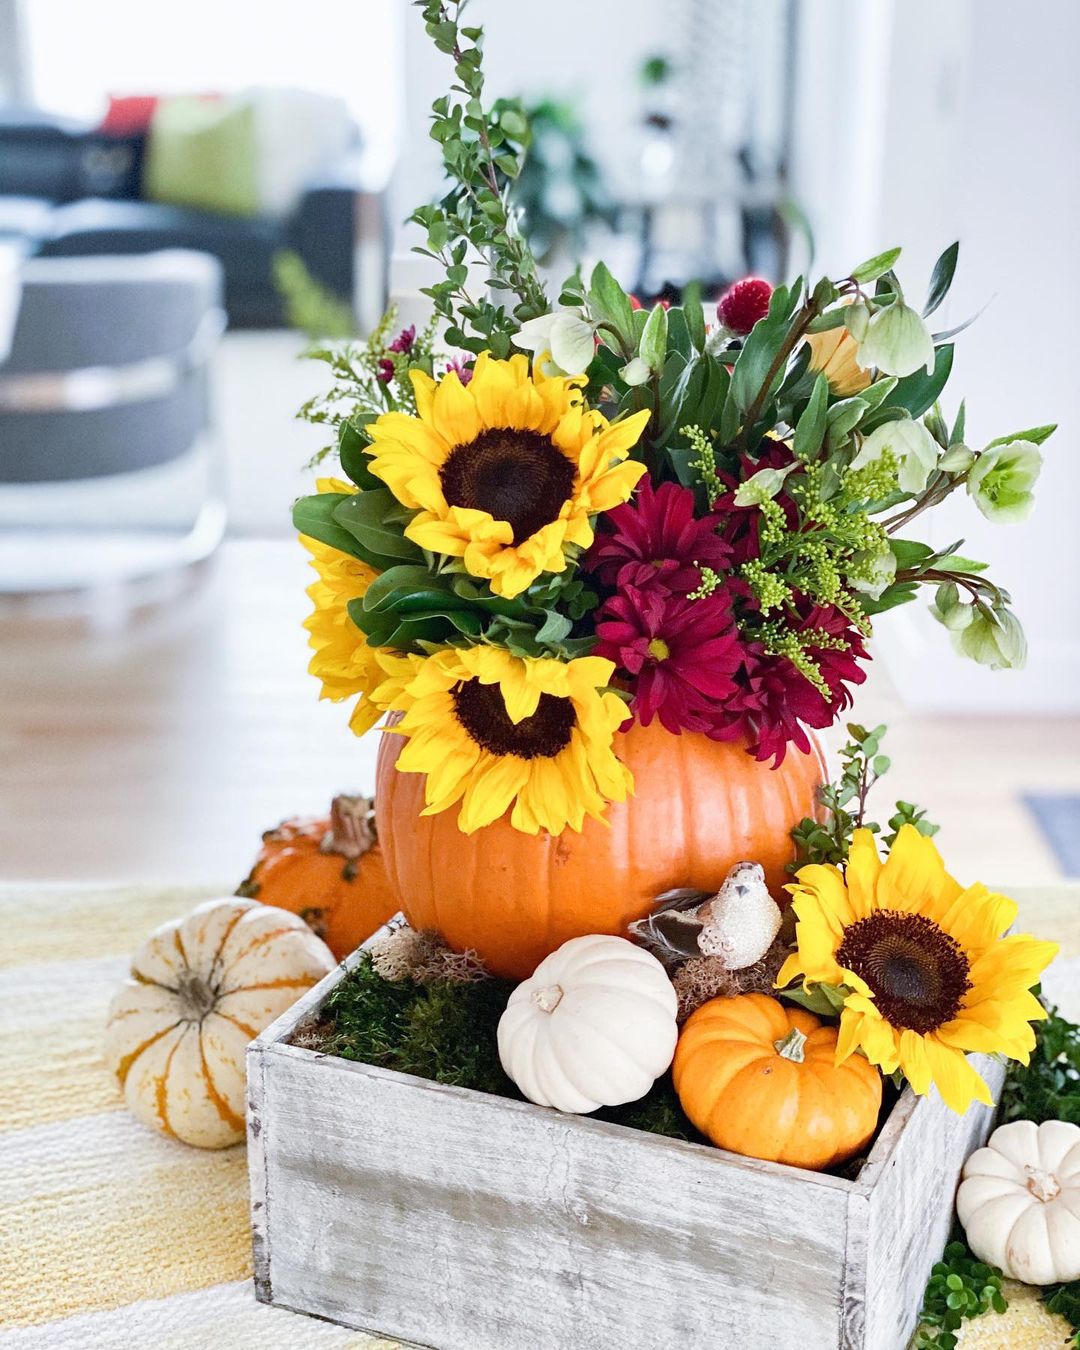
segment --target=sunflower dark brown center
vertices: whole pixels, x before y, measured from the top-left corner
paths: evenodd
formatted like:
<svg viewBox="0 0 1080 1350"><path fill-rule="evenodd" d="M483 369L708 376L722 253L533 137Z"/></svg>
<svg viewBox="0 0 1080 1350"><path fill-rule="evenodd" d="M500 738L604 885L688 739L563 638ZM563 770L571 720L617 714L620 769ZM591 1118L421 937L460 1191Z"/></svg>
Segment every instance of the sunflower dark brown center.
<svg viewBox="0 0 1080 1350"><path fill-rule="evenodd" d="M573 705L569 699L541 693L536 712L517 723L511 722L498 686L471 680L459 686L452 694L457 719L474 742L495 755L515 755L527 759L555 757L569 744L576 721Z"/></svg>
<svg viewBox="0 0 1080 1350"><path fill-rule="evenodd" d="M514 544L519 544L559 517L563 504L571 497L576 467L548 438L533 431L495 428L483 431L474 441L454 447L439 470L444 495L449 505L488 512L494 519L506 521L512 526Z"/></svg>
<svg viewBox="0 0 1080 1350"><path fill-rule="evenodd" d="M970 985L968 960L958 943L927 916L882 909L848 927L836 956L840 965L861 977L871 989L882 1015L893 1025L925 1035L954 1018Z"/></svg>

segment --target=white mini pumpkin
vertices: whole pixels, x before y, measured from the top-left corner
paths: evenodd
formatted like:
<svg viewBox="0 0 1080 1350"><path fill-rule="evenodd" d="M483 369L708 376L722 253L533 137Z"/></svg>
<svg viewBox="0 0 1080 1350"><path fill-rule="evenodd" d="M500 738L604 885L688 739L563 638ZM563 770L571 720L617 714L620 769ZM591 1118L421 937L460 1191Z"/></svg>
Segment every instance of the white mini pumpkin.
<svg viewBox="0 0 1080 1350"><path fill-rule="evenodd" d="M1080 1279L1080 1126L1060 1121L1043 1122L1017 1121L996 1128L986 1146L973 1153L965 1165L956 1206L970 1247L980 1260L1000 1268L1008 1276L1036 1286Z"/></svg>
<svg viewBox="0 0 1080 1350"><path fill-rule="evenodd" d="M566 1112L588 1113L604 1105L616 1105L641 1099L672 1062L677 1038L677 997L663 966L655 957L624 938L590 934L572 939L542 961L532 976L513 991L498 1028L499 1055L505 1071L529 1101Z"/></svg>
<svg viewBox="0 0 1080 1350"><path fill-rule="evenodd" d="M330 950L299 917L274 907L234 897L204 902L183 919L165 924L150 936L132 961L131 976L114 996L109 1011L105 1043L106 1060L119 1079L129 1108L142 1123L195 1146L215 1149L238 1142L244 1135L246 1086L245 1053L248 1042L336 965Z"/></svg>

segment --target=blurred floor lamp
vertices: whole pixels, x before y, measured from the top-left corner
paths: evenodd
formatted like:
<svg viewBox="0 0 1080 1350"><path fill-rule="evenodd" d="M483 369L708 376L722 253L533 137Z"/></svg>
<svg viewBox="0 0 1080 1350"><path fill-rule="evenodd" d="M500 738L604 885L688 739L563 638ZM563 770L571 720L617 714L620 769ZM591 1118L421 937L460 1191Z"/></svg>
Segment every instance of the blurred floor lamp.
<svg viewBox="0 0 1080 1350"><path fill-rule="evenodd" d="M0 595L102 590L177 571L210 555L221 541L226 523L221 451L209 427L208 366L224 326L221 265L208 255L178 249L139 256L31 259L22 265L17 310L4 357L4 291L0 285Z"/></svg>

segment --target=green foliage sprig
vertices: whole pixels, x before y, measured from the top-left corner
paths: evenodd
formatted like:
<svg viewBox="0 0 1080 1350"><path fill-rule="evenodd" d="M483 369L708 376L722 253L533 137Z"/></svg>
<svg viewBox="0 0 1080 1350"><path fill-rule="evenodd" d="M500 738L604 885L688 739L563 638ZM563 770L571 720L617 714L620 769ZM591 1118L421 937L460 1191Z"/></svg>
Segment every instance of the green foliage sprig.
<svg viewBox="0 0 1080 1350"><path fill-rule="evenodd" d="M1074 1347L1080 1348L1080 1280L1069 1283L1045 1287L1042 1291L1042 1298L1048 1310L1062 1317L1071 1327L1075 1333L1070 1342Z"/></svg>
<svg viewBox="0 0 1080 1350"><path fill-rule="evenodd" d="M891 761L880 750L887 728L882 724L870 730L851 722L846 728L850 739L840 751L841 773L835 781L818 789L818 800L825 809L826 817L821 823L809 817L803 819L791 833L797 852L795 861L787 868L792 873L808 863L827 863L840 866L847 860L855 828L867 828L881 836L885 847L891 848L901 827L906 824L914 825L924 836L933 837L940 827L929 821L924 810L909 802L897 801L885 834L880 823L867 819L868 798L871 790L890 767Z"/></svg>
<svg viewBox="0 0 1080 1350"><path fill-rule="evenodd" d="M956 1333L964 1321L980 1316L990 1311L1004 1314L1008 1305L1002 1286L1002 1272L977 1260L963 1241L956 1240L945 1248L942 1260L934 1265L927 1287L913 1350L954 1350L957 1345Z"/></svg>
<svg viewBox="0 0 1080 1350"><path fill-rule="evenodd" d="M487 110L483 102L482 29L461 24L468 0L413 0L437 49L453 59L455 79L448 94L434 100L430 135L441 146L443 165L452 187L438 204L419 207L410 218L426 230L426 246L415 250L442 263L446 278L424 291L432 298L436 314L447 322L446 341L476 354L488 348L500 359L510 355L512 338L522 322L545 313L550 305L537 275L535 259L521 232L517 209L512 202L512 185L519 176L530 141L529 121L520 102L503 99ZM471 294L465 289L471 260L486 264L488 288L508 293L508 307Z"/></svg>

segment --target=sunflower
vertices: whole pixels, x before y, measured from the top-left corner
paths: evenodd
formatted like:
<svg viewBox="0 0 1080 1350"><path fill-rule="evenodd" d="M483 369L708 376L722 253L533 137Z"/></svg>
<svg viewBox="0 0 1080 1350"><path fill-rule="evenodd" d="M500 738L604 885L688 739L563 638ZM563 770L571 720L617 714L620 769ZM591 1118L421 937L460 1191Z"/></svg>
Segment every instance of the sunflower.
<svg viewBox="0 0 1080 1350"><path fill-rule="evenodd" d="M319 578L306 589L315 609L304 622L314 654L307 670L321 681L321 698L339 701L360 695L349 724L354 733L360 736L377 722L383 710L370 696L392 673L389 662L402 662L404 658L385 653L377 654L348 615L348 602L362 597L378 574L365 563L303 534L299 540L311 555L310 561ZM352 493L357 490L350 484L330 477L317 480L318 492Z"/></svg>
<svg viewBox="0 0 1080 1350"><path fill-rule="evenodd" d="M543 829L556 836L568 826L579 831L586 816L601 818L607 801L623 801L632 789L632 777L613 752L614 731L631 715L622 699L605 689L615 669L612 662L591 656L564 662L548 658L519 658L500 648L481 646L463 649L444 649L426 658L411 657L412 678L404 682L395 671L375 699L404 715L391 729L409 738L395 763L399 771L425 773L426 816L440 812L461 801L458 828L468 834L500 818L512 805L511 826L532 835Z"/></svg>
<svg viewBox="0 0 1080 1350"><path fill-rule="evenodd" d="M513 599L541 573L564 571L566 545L588 546L594 537L590 517L627 501L645 469L641 463L624 459L638 440L650 414L642 411L614 424L584 405L581 394L582 377L545 378L539 370L531 375L526 355L498 360L481 353L467 387L453 370L437 382L419 370L411 370L418 415L386 412L369 426L371 471L386 483L403 506L418 511L404 533L423 549L462 558L468 573L488 580L495 594Z"/></svg>
<svg viewBox="0 0 1080 1350"><path fill-rule="evenodd" d="M1031 1023L1047 1015L1030 990L1059 948L1026 935L1002 936L1016 918L1016 903L977 884L964 890L946 871L934 843L911 825L904 825L883 865L870 830L856 829L845 872L831 865L808 865L800 870L790 890L797 919L797 950L780 971L777 988L797 978L850 989L841 1013L837 1063L859 1050L887 1075L900 1069L917 1094L926 1094L932 1081L951 1110L962 1114L973 1100L993 1105L987 1085L966 1059L966 1052L1000 1053L1027 1063L1036 1040Z"/></svg>

